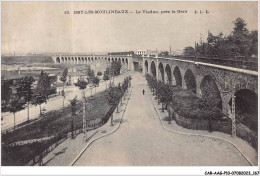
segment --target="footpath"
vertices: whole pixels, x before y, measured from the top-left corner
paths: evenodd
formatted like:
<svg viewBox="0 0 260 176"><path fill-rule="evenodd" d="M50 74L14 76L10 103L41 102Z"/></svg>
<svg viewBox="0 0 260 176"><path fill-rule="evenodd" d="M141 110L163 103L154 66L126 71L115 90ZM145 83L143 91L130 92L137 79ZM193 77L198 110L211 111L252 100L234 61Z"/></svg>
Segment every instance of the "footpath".
<svg viewBox="0 0 260 176"><path fill-rule="evenodd" d="M87 140L85 140L84 136L82 133L73 139L69 138L59 145L52 151L43 158L43 165L46 166L72 166L84 152L88 147L90 145L96 140L108 135L116 131L120 126L125 111L127 107L128 102L130 98L132 88L130 88L127 94L127 92L126 91L125 99L123 99L122 106L120 102L119 105L119 113L117 113L117 109L116 108L113 114L113 126L111 126L111 119L108 120L107 123L102 126L101 127L94 130L90 131L87 132Z"/></svg>
<svg viewBox="0 0 260 176"><path fill-rule="evenodd" d="M183 135L194 136L200 136L202 137L211 138L215 140L221 140L230 144L239 152L241 156L245 158L251 166L257 166L258 164L258 154L256 150L245 141L238 137L233 137L230 135L216 131L210 132L203 130L193 130L184 128L176 124L176 123L173 119L169 125L168 121L164 121L165 117L168 117L168 112L165 110L163 113L161 110L161 103L159 106L157 100L155 100L155 96L152 96L152 92L150 90L148 86L146 86L149 93L150 98L158 115L160 121L164 129L171 132Z"/></svg>

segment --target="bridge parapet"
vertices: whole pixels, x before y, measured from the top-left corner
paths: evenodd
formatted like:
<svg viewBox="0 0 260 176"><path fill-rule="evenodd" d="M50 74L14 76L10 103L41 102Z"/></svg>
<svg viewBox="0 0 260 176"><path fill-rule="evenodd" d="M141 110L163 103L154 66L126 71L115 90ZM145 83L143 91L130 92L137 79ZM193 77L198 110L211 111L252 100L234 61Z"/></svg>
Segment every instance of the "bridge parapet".
<svg viewBox="0 0 260 176"><path fill-rule="evenodd" d="M158 62L161 62L161 60L170 61L175 61L184 62L196 65L197 66L202 65L210 67L214 67L216 68L228 70L230 71L243 73L252 75L257 76L258 76L258 71L251 70L247 69L239 68L228 66L216 64L207 63L203 62L199 62L190 60L185 60L172 57L173 58L159 57L149 57L145 56L147 57L143 57L143 60L148 59L153 60L158 59Z"/></svg>

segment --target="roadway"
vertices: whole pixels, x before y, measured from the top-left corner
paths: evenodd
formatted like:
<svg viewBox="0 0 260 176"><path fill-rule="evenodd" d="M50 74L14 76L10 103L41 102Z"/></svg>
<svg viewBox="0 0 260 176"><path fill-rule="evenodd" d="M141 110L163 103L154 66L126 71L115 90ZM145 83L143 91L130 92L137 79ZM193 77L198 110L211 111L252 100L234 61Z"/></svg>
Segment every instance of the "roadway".
<svg viewBox="0 0 260 176"><path fill-rule="evenodd" d="M133 87L132 92L125 114L123 118L123 122L118 131L106 137L100 139L91 144L75 164L77 166L236 166L240 165L247 166L248 163L233 146L222 141L198 136L188 136L170 132L165 130L161 125L153 105L148 94L142 95L142 90L146 89L146 80L138 74L134 74L132 84Z"/></svg>

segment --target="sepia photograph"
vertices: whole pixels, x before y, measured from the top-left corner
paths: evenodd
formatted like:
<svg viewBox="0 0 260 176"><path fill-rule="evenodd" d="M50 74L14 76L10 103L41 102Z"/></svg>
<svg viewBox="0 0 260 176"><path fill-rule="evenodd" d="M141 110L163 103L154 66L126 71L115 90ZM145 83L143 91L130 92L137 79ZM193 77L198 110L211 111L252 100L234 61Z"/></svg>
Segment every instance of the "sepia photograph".
<svg viewBox="0 0 260 176"><path fill-rule="evenodd" d="M83 166L84 174L89 174L87 170L94 166L127 166L136 170L140 166L171 166L170 174L175 175L179 166L185 166L177 173L185 173L190 169L197 167L205 168L195 173L203 175L259 175L258 159L258 1L128 1L81 1L77 2L67 1L1 1L1 169L6 170L5 174L14 173L16 166L20 169L27 168L26 173L37 167L42 175L51 166L68 166L59 169L61 175L68 168L76 168L70 166ZM17 175L21 174L16 170Z"/></svg>

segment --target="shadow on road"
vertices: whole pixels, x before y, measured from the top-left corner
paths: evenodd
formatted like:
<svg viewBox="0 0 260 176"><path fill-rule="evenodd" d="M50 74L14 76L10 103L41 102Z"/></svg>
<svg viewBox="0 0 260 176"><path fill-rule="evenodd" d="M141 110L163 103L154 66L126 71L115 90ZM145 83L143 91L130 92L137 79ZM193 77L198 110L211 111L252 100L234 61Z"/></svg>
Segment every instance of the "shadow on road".
<svg viewBox="0 0 260 176"><path fill-rule="evenodd" d="M112 121L115 123L119 123L120 121L120 119L117 119ZM128 121L124 119L123 118L121 123L124 123Z"/></svg>
<svg viewBox="0 0 260 176"><path fill-rule="evenodd" d="M65 153L68 147L66 147L64 148L58 152L54 153L54 156L44 163L43 166L45 166L52 160L57 156L61 154Z"/></svg>

